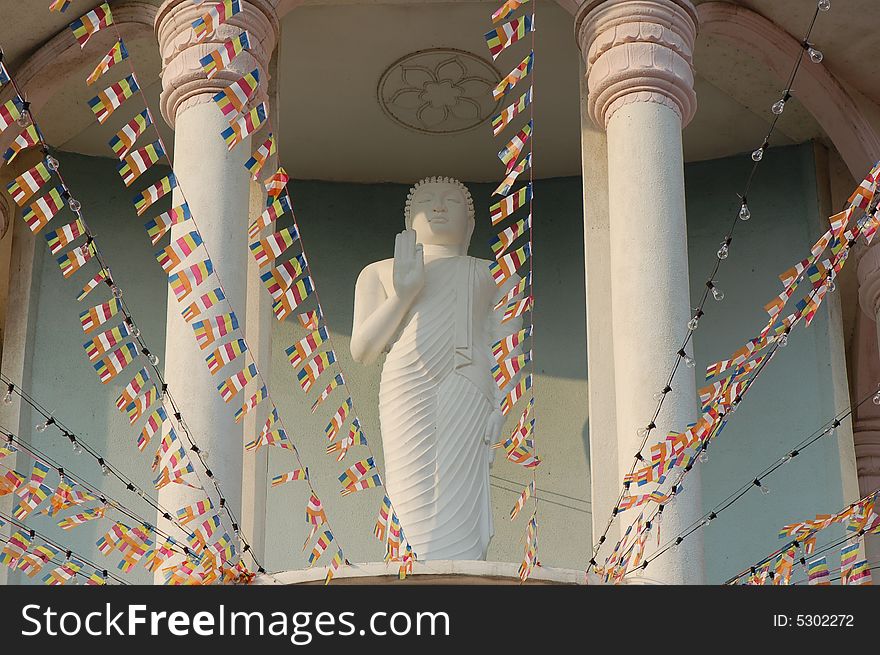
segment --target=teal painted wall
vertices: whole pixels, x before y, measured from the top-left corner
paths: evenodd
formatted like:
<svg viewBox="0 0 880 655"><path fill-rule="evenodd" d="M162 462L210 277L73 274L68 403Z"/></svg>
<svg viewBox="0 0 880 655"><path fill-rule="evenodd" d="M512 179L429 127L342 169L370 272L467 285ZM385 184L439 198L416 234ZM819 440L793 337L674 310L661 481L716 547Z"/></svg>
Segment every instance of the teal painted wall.
<svg viewBox="0 0 880 655"><path fill-rule="evenodd" d="M539 468L541 561L548 566L583 568L590 549L590 522L581 192L579 177L536 181L535 211L536 289L537 440L544 465ZM778 292L777 274L802 257L819 230L811 148L805 146L771 150L750 198L754 219L738 228L733 250L718 281L727 296L722 304L710 306L696 336L697 371L735 349L763 326L762 304ZM353 390L355 406L381 460L377 407L379 365L365 367L352 362L348 350L355 279L365 264L392 255L393 236L402 228L405 185L359 185L306 181L293 184L294 206L338 354ZM809 331L795 335L711 451L702 477L705 506L720 499L832 413L827 315L823 309ZM42 282L36 305L37 331L32 361L35 395L142 485L150 486L149 454L136 451L136 433L113 405L124 381L101 385L84 355L78 313L84 309L74 299L88 274L64 282L38 236ZM842 505L837 449L830 441L791 464L768 483L774 493L748 497L706 531L708 578L715 583L776 546L776 532L783 523ZM66 155L62 163L149 343L162 355L166 284L141 225L130 206L131 193L120 185L112 160ZM382 491L371 491L340 499L335 476L343 469L325 454L324 426L332 407L313 417L282 351L303 333L291 320L274 326L271 383L282 415L298 443L348 558L353 562L380 559L382 550L371 534ZM734 206L736 187L745 176L746 156L686 166L692 295L697 298ZM303 567L306 561L300 549L307 531L302 517L306 494L299 485L269 489L269 532L265 568L272 570ZM499 456L491 473L496 533L489 558L517 562L522 554L525 518L511 523L506 515L529 476ZM147 506L82 459L71 456L69 443L54 432L27 434L39 448L150 518ZM103 530L88 525L64 534L41 516L33 524L112 568L118 560L97 555L93 545ZM470 255L489 258L489 185L470 185L478 214ZM270 475L294 468L291 458L278 450L271 454ZM132 580L147 581L150 576L141 570Z"/></svg>

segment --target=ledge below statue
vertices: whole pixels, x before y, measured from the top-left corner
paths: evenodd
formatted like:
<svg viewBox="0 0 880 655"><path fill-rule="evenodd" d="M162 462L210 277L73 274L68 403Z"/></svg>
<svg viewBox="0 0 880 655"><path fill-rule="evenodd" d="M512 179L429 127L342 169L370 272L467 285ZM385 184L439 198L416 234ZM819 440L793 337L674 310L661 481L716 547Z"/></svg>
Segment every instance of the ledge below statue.
<svg viewBox="0 0 880 655"><path fill-rule="evenodd" d="M335 576L331 584L361 585L376 584L445 584L468 585L493 584L506 585L520 584L517 563L498 562L437 560L426 562L415 562L412 573L407 575L406 581L400 581L398 576L399 564L379 562L359 563L343 567ZM602 584L598 577L591 574L586 578L583 570L535 567L527 583L533 585L595 585ZM295 570L259 575L254 579L253 584L262 585L323 584L327 569L323 566L311 569Z"/></svg>

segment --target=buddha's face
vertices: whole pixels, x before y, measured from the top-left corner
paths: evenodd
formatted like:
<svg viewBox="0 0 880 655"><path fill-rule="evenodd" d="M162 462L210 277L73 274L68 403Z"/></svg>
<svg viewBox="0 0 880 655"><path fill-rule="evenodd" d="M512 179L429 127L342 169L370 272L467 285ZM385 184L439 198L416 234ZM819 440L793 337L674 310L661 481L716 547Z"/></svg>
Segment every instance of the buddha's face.
<svg viewBox="0 0 880 655"><path fill-rule="evenodd" d="M411 229L415 230L418 242L424 244L467 247L473 227L469 214L466 198L459 187L446 183L427 183L418 188L413 196L410 213L411 219Z"/></svg>

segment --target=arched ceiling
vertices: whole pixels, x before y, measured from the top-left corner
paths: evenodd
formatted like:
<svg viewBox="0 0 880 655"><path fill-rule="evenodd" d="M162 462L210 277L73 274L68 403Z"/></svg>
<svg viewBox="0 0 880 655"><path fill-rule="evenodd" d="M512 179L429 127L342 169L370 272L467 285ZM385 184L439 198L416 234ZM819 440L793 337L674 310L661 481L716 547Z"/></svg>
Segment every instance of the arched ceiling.
<svg viewBox="0 0 880 655"><path fill-rule="evenodd" d="M306 0L283 18L278 73L280 100L274 108L284 163L297 177L359 181L410 181L425 174L448 174L471 180L497 179L501 170L494 153L500 148L486 124L467 132L439 135L409 129L391 118L378 101L377 87L384 72L402 57L424 49L451 48L488 58L482 37L497 0ZM762 140L770 118L769 107L780 96L781 83L752 52L711 36L698 36L695 58L699 111L683 136L687 160L714 158L751 149ZM580 54L574 42L572 13L577 0L535 0L538 13L535 77L535 170L539 176L578 175L581 169L579 99ZM870 16L877 0L832 0L832 11L821 15L812 39L825 53L825 65L840 79L876 128L880 130L880 92L874 87L871 68L877 43L870 20L853 20L853 16ZM82 82L87 71L66 78L59 92L40 114L49 140L70 151L107 156L106 141L118 125L95 126L85 101L95 93ZM0 15L16 17L0 29L0 42L12 67L20 65L54 35L66 29L66 24L95 4L95 0L75 0L65 15L47 12L48 0L28 0L36 6L23 10L21 0L0 0ZM736 3L757 11L800 39L812 12L813 2L804 0L740 0ZM159 58L152 34L148 31L128 43L152 107L157 107ZM796 101L789 104L779 126L777 143L793 143L826 136L815 120ZM504 74L520 61L516 55L503 56L496 68ZM458 93L439 84L436 93ZM143 4L158 5L160 0L141 0Z"/></svg>

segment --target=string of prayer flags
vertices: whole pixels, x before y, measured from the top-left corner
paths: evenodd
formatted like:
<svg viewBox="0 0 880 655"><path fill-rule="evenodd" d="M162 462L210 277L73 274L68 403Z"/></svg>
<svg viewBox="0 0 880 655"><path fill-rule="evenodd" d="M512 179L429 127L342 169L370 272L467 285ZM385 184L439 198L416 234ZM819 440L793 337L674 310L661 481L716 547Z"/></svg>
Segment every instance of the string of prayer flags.
<svg viewBox="0 0 880 655"><path fill-rule="evenodd" d="M491 263L489 269L492 276L495 281L496 285L500 286L514 275L521 266L527 261L531 254L531 245L527 243L520 248L497 259L496 262Z"/></svg>
<svg viewBox="0 0 880 655"><path fill-rule="evenodd" d="M233 312L218 315L210 319L194 322L192 326L198 346L203 350L218 339L229 336L239 328L238 320Z"/></svg>
<svg viewBox="0 0 880 655"><path fill-rule="evenodd" d="M239 0L223 0L212 5L205 14L195 21L191 25L196 42L204 41L208 37L213 34L217 27L226 22L233 16L241 12L242 8Z"/></svg>
<svg viewBox="0 0 880 655"><path fill-rule="evenodd" d="M72 31L82 50L93 34L113 24L113 18L108 2L104 3L70 24L69 27Z"/></svg>
<svg viewBox="0 0 880 655"><path fill-rule="evenodd" d="M200 63L204 72L209 80L214 78L218 73L227 68L233 59L239 55L242 51L250 49L250 39L247 31L243 31L241 34L227 41L219 48L200 59Z"/></svg>
<svg viewBox="0 0 880 655"><path fill-rule="evenodd" d="M103 125L113 113L118 108L127 100L141 90L134 74L130 74L129 76L115 83L101 92L95 97L88 101L89 106L99 123Z"/></svg>
<svg viewBox="0 0 880 655"><path fill-rule="evenodd" d="M315 382L328 366L336 362L335 352L332 349L316 356L307 363L297 374L298 381L303 391L308 393Z"/></svg>
<svg viewBox="0 0 880 655"><path fill-rule="evenodd" d="M268 196L277 199L285 190L290 178L283 167L279 167L277 171L264 182L264 187Z"/></svg>
<svg viewBox="0 0 880 655"><path fill-rule="evenodd" d="M49 470L48 466L35 460L30 478L27 483L16 491L20 501L13 514L14 518L18 520L23 520L40 504L53 492L49 487L44 484L46 476Z"/></svg>
<svg viewBox="0 0 880 655"><path fill-rule="evenodd" d="M49 572L43 579L44 584L51 586L58 586L65 585L75 578L78 573L80 572L84 565L80 562L76 560L68 559L65 563Z"/></svg>
<svg viewBox="0 0 880 655"><path fill-rule="evenodd" d="M497 311L509 303L514 300L514 298L522 294L531 283L531 270L525 274L525 275L519 282L519 283L510 288L506 294L500 299L496 303L493 309Z"/></svg>
<svg viewBox="0 0 880 655"><path fill-rule="evenodd" d="M533 102L533 87L529 87L529 89L522 94L517 101L513 102L498 114L492 118L491 123L493 130L493 136L498 136L512 121L515 118L524 112Z"/></svg>
<svg viewBox="0 0 880 655"><path fill-rule="evenodd" d="M293 286L296 279L303 274L307 266L307 264L304 253L301 253L292 259L285 262L276 268L261 274L260 278L272 297L276 302L284 296L284 292ZM305 289L303 291L303 299L313 289L309 289L307 293Z"/></svg>
<svg viewBox="0 0 880 655"><path fill-rule="evenodd" d="M513 388L501 402L501 406L502 414L506 416L526 391L532 388L532 375L530 374L522 378L518 384Z"/></svg>
<svg viewBox="0 0 880 655"><path fill-rule="evenodd" d="M276 487L293 481L304 480L308 478L307 469L303 468L299 468L292 471L279 475L273 477L271 481L271 486Z"/></svg>
<svg viewBox="0 0 880 655"><path fill-rule="evenodd" d="M256 238L262 229L274 223L278 218L291 210L289 199L286 195L278 198L268 205L268 206L259 217L253 220L248 227L248 236L252 239Z"/></svg>
<svg viewBox="0 0 880 655"><path fill-rule="evenodd" d="M285 351L291 366L297 367L303 362L323 344L328 338L327 327L322 327L310 333Z"/></svg>
<svg viewBox="0 0 880 655"><path fill-rule="evenodd" d="M223 115L228 119L231 115L240 113L251 99L259 86L259 69L255 69L235 82L226 87L212 98L217 105Z"/></svg>
<svg viewBox="0 0 880 655"><path fill-rule="evenodd" d="M41 544L22 556L19 561L18 568L30 578L34 577L47 565L56 557L60 555L61 551L48 544Z"/></svg>
<svg viewBox="0 0 880 655"><path fill-rule="evenodd" d="M337 552L332 559L328 568L325 580L325 585L329 584L335 575L342 566L344 562L344 557L341 549L337 548Z"/></svg>
<svg viewBox="0 0 880 655"><path fill-rule="evenodd" d="M49 10L55 12L65 12L71 3L72 0L53 0L49 6Z"/></svg>
<svg viewBox="0 0 880 655"><path fill-rule="evenodd" d="M533 568L537 562L537 520L535 514L531 518L527 527L527 533L525 547L524 556L519 568L519 576L522 582L525 582L529 577Z"/></svg>
<svg viewBox="0 0 880 655"><path fill-rule="evenodd" d="M84 286L81 292L77 297L77 301L82 301L102 282L106 281L109 273L104 269L102 269L92 278Z"/></svg>
<svg viewBox="0 0 880 655"><path fill-rule="evenodd" d="M239 423L244 416L257 406L257 405L268 397L268 391L266 386L262 386L259 391L252 396L235 414L235 422Z"/></svg>
<svg viewBox="0 0 880 655"><path fill-rule="evenodd" d="M58 526L63 530L68 530L93 520L104 518L106 511L106 506L100 506L100 507L89 509L81 513L70 516L58 522Z"/></svg>
<svg viewBox="0 0 880 655"><path fill-rule="evenodd" d="M531 73L534 62L534 51L531 51L518 65L493 88L492 94L495 101L499 101L507 92L511 90L523 79Z"/></svg>
<svg viewBox="0 0 880 655"><path fill-rule="evenodd" d="M231 150L246 138L260 129L266 121L268 116L268 111L265 103L261 103L248 112L231 122L229 127L222 131L221 135L227 145L228 150Z"/></svg>
<svg viewBox="0 0 880 655"><path fill-rule="evenodd" d="M532 295L512 303L506 307L502 317L502 324L504 324L519 317L526 312L531 310L533 299Z"/></svg>
<svg viewBox="0 0 880 655"><path fill-rule="evenodd" d="M118 167L118 173L121 176L126 187L130 187L138 178L152 166L165 156L165 152L160 141L156 140L155 142L134 151L122 161Z"/></svg>
<svg viewBox="0 0 880 655"><path fill-rule="evenodd" d="M85 333L89 333L117 314L120 308L120 304L118 299L114 298L107 302L96 306L80 314L80 320L82 328Z"/></svg>
<svg viewBox="0 0 880 655"><path fill-rule="evenodd" d="M152 384L148 370L144 367L138 372L126 386L116 401L116 406L119 411L124 411L124 408L136 399L148 386Z"/></svg>
<svg viewBox="0 0 880 655"><path fill-rule="evenodd" d="M353 407L351 398L349 397L337 410L331 420L325 428L325 434L328 440L333 441L340 431Z"/></svg>
<svg viewBox="0 0 880 655"><path fill-rule="evenodd" d="M95 256L94 244L90 241L85 244L68 252L56 260L64 278L67 279Z"/></svg>
<svg viewBox="0 0 880 655"><path fill-rule="evenodd" d="M316 541L315 545L308 557L309 566L313 566L327 549L334 539L332 532L326 528Z"/></svg>
<svg viewBox="0 0 880 655"><path fill-rule="evenodd" d="M312 310L302 313L297 316L297 319L302 328L308 330L312 330L317 329L322 317L317 310Z"/></svg>
<svg viewBox="0 0 880 655"><path fill-rule="evenodd" d="M350 484L340 491L342 496L346 496L356 492L373 488L377 488L382 486L381 477L376 473L362 480L357 481Z"/></svg>
<svg viewBox="0 0 880 655"><path fill-rule="evenodd" d="M31 124L20 133L4 153L3 158L7 165L12 163L18 154L36 145L41 141L35 125Z"/></svg>
<svg viewBox="0 0 880 655"><path fill-rule="evenodd" d="M43 186L50 180L51 174L45 162L41 161L7 185L7 191L19 207L23 207L26 202Z"/></svg>
<svg viewBox="0 0 880 655"><path fill-rule="evenodd" d="M317 409L329 396L332 392L334 390L341 385L345 385L345 381L343 376L341 373L336 375L332 381L331 381L314 402L311 408L311 412L314 414Z"/></svg>
<svg viewBox="0 0 880 655"><path fill-rule="evenodd" d="M872 585L872 576L870 566L867 560L863 559L853 564L851 572L849 576L848 583L850 585Z"/></svg>
<svg viewBox="0 0 880 655"><path fill-rule="evenodd" d="M146 420L138 437L137 446L140 451L144 451L149 444L151 440L162 428L165 423L168 419L167 414L163 406L159 406Z"/></svg>
<svg viewBox="0 0 880 655"><path fill-rule="evenodd" d="M54 255L84 234L85 234L85 228L80 217L56 230L49 232L45 236L51 254Z"/></svg>
<svg viewBox="0 0 880 655"><path fill-rule="evenodd" d="M169 285L174 293L178 302L185 300L194 289L202 284L210 277L213 272L213 263L209 258L203 261L185 268L180 271L169 276Z"/></svg>
<svg viewBox="0 0 880 655"><path fill-rule="evenodd" d="M278 320L283 320L299 307L302 302L314 291L314 284L311 277L307 276L299 280L289 288L284 290L283 294L278 300L274 302L272 308Z"/></svg>
<svg viewBox="0 0 880 655"><path fill-rule="evenodd" d="M87 85L91 86L113 66L128 58L129 54L122 40L119 38L116 42L98 64L86 80Z"/></svg>
<svg viewBox="0 0 880 655"><path fill-rule="evenodd" d="M510 513L510 519L515 520L525 505L528 500L535 492L535 487L536 485L534 480L532 480L521 493Z"/></svg>
<svg viewBox="0 0 880 655"><path fill-rule="evenodd" d="M207 513L214 508L213 502L209 499L203 499L179 509L175 513L178 520L183 526Z"/></svg>
<svg viewBox="0 0 880 655"><path fill-rule="evenodd" d="M22 218L28 226L32 233L39 233L55 216L64 207L65 203L64 196L65 192L62 186L58 186L31 204L22 214Z"/></svg>
<svg viewBox="0 0 880 655"><path fill-rule="evenodd" d="M84 349L90 362L92 362L119 345L130 336L129 331L125 323L123 323L102 332L92 339L83 344Z"/></svg>
<svg viewBox="0 0 880 655"><path fill-rule="evenodd" d="M204 294L187 306L180 312L186 323L190 323L196 318L200 316L209 309L215 306L225 300L225 295L219 287L205 294Z"/></svg>
<svg viewBox="0 0 880 655"><path fill-rule="evenodd" d="M367 446L368 444L360 425L359 421L356 417L352 422L347 437L339 441L336 441L327 446L326 453L330 455L338 453L336 461L341 462L345 457L349 449L354 446Z"/></svg>
<svg viewBox="0 0 880 655"><path fill-rule="evenodd" d="M241 371L232 376L220 385L218 385L218 390L225 403L229 403L246 385L251 380L257 377L258 373L256 365L253 362Z"/></svg>
<svg viewBox="0 0 880 655"><path fill-rule="evenodd" d="M144 413L148 411L159 399L159 391L157 387L153 386L147 390L144 394L140 396L126 406L125 411L128 416L130 425L134 425Z"/></svg>
<svg viewBox="0 0 880 655"><path fill-rule="evenodd" d="M114 154L118 159L123 160L128 154L138 139L147 129L153 125L153 121L152 116L148 108L139 113L124 126L109 140L108 144Z"/></svg>
<svg viewBox="0 0 880 655"><path fill-rule="evenodd" d="M17 490L24 481L24 476L14 471L7 471L5 475L0 480L0 497L10 494Z"/></svg>
<svg viewBox="0 0 880 655"><path fill-rule="evenodd" d="M504 50L514 43L525 37L528 32L534 31L535 27L534 16L526 16L509 21L497 28L490 31L485 34L485 40L494 61Z"/></svg>
<svg viewBox="0 0 880 655"><path fill-rule="evenodd" d="M503 391L514 378L531 360L531 351L505 360L492 367L491 372L498 388Z"/></svg>
<svg viewBox="0 0 880 655"><path fill-rule="evenodd" d="M490 241L490 247L496 259L503 255L511 244L526 233L531 229L531 214L524 219L521 219L513 225L506 228Z"/></svg>
<svg viewBox="0 0 880 655"><path fill-rule="evenodd" d="M0 553L0 564L5 565L11 569L17 565L19 560L30 547L32 540L30 532L19 529L6 540L6 544L4 548Z"/></svg>
<svg viewBox="0 0 880 655"><path fill-rule="evenodd" d="M191 219L191 212L187 203L171 209L161 214L145 224L145 228L150 239L152 245L156 245L172 226L179 224Z"/></svg>
<svg viewBox="0 0 880 655"><path fill-rule="evenodd" d="M533 122L529 121L525 126L504 145L497 155L506 168L506 173L510 173L515 166L516 162L526 145L531 135Z"/></svg>
<svg viewBox="0 0 880 655"><path fill-rule="evenodd" d="M531 166L531 152L526 157L521 160L520 163L513 168L499 186L494 190L493 195L505 195L509 193L519 176Z"/></svg>
<svg viewBox="0 0 880 655"><path fill-rule="evenodd" d="M136 345L128 343L115 350L107 357L103 359L94 365L95 370L104 385L116 377L122 370L136 358L139 354Z"/></svg>
<svg viewBox="0 0 880 655"><path fill-rule="evenodd" d="M860 543L856 542L844 546L841 550L841 562L840 566L841 570L841 582L845 585L849 584L849 580L853 566L858 558L860 549Z"/></svg>
<svg viewBox="0 0 880 655"><path fill-rule="evenodd" d="M222 345L205 358L209 371L212 375L216 374L219 370L237 358L248 350L246 342L242 339L238 339Z"/></svg>
<svg viewBox="0 0 880 655"><path fill-rule="evenodd" d="M249 158L245 164L245 168L251 175L254 181L258 180L262 170L269 158L277 153L277 144L274 136L271 132L268 137L254 152L251 158Z"/></svg>
<svg viewBox="0 0 880 655"><path fill-rule="evenodd" d="M311 540L317 532L321 525L325 524L327 520L326 514L321 501L313 491L305 508L305 522L312 527L303 547L303 551L307 547Z"/></svg>
<svg viewBox="0 0 880 655"><path fill-rule="evenodd" d="M251 243L249 247L259 267L261 268L275 260L293 244L299 237L296 227L291 226L258 241Z"/></svg>
<svg viewBox="0 0 880 655"><path fill-rule="evenodd" d="M515 11L528 2L528 0L505 0L501 6L492 14L492 20L493 24L506 20L512 16Z"/></svg>
<svg viewBox="0 0 880 655"><path fill-rule="evenodd" d="M138 216L141 216L150 206L170 192L177 186L177 181L174 174L169 174L149 187L133 198L133 202Z"/></svg>
<svg viewBox="0 0 880 655"><path fill-rule="evenodd" d="M9 127L17 121L21 116L21 112L19 106L19 100L17 96L1 105L0 106L0 133L4 132Z"/></svg>
<svg viewBox="0 0 880 655"><path fill-rule="evenodd" d="M184 260L203 244L202 237L198 231L194 230L178 238L167 247L157 252L155 256L158 262L167 275L176 268L182 264Z"/></svg>

